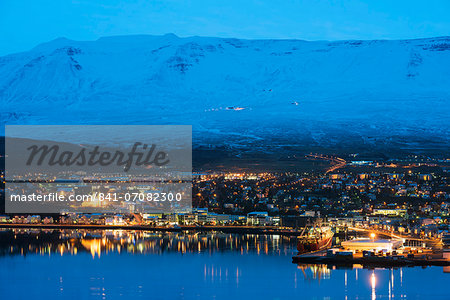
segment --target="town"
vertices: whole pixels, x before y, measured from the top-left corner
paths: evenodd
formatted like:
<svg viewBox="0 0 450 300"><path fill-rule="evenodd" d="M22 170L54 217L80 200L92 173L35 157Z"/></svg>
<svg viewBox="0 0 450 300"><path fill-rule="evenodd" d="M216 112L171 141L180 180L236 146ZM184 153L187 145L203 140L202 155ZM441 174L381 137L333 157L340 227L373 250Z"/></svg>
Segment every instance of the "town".
<svg viewBox="0 0 450 300"><path fill-rule="evenodd" d="M173 213L141 213L133 211L112 214L102 213L87 214L66 212L62 214L20 214L5 214L0 216L0 224L43 224L126 226L146 226L156 228L178 228L182 226L206 227L212 226L275 228L291 231L300 230L308 222L320 219L336 226L352 226L382 230L423 238L447 239L450 220L450 193L448 181L448 161L391 161L384 162L364 161L353 161L346 164L340 163L340 168L332 168L326 172L284 173L194 173L192 194L193 198L192 211Z"/></svg>

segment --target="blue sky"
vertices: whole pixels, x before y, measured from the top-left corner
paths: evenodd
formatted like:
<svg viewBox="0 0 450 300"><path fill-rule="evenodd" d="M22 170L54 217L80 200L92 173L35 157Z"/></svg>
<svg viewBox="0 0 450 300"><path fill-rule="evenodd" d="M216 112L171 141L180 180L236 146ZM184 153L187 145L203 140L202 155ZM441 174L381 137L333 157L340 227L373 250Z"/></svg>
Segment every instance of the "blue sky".
<svg viewBox="0 0 450 300"><path fill-rule="evenodd" d="M302 1L286 0L199 0L195 1L171 0L162 1L158 0L89 0L0 0L0 55L27 50L41 43L60 37L81 40L92 40L103 36L137 34L148 34L159 35L167 33L174 33L180 36L190 36L194 35L245 38L290 38L312 40L369 39L397 39L427 37L450 35L450 0L306 0Z"/></svg>

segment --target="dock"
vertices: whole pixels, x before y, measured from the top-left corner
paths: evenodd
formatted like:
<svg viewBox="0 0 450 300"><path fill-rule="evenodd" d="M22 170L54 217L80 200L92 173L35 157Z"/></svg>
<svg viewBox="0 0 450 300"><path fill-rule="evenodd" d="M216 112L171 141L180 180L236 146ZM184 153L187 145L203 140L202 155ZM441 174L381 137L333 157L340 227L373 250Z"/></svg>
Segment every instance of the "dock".
<svg viewBox="0 0 450 300"><path fill-rule="evenodd" d="M293 263L302 264L322 264L340 266L344 266L361 265L365 267L389 267L412 266L450 266L450 260L448 257L449 252L437 252L427 251L425 252L412 254L412 253L396 255L382 255L364 256L362 252L358 252L354 253L350 252L340 252L343 254L333 254L332 256L328 250L323 250L321 251L297 255L293 257Z"/></svg>

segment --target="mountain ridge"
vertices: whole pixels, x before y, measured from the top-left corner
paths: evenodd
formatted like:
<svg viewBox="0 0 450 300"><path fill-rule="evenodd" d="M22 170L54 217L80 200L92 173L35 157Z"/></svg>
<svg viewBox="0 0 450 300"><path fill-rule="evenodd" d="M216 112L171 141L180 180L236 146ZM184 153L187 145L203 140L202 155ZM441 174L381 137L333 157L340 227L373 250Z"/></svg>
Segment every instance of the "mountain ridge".
<svg viewBox="0 0 450 300"><path fill-rule="evenodd" d="M0 115L3 124L192 124L196 145L222 145L226 143L233 147L245 147L262 143L269 149L272 145L298 144L333 148L348 144L365 145L370 148L386 145L411 149L445 147L449 146L448 113L450 106L450 37L404 40L344 41L264 40L246 40L230 38L192 37L181 38L171 34L160 36L124 36L106 37L93 41L77 41L61 38L37 46L29 51L0 57L0 100L4 108Z"/></svg>

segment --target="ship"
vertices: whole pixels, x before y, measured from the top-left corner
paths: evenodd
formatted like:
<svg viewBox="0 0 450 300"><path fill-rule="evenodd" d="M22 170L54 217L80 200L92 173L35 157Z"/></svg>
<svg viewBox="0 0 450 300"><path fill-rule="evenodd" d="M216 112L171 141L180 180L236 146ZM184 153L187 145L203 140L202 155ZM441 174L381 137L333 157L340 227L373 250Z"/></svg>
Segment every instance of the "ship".
<svg viewBox="0 0 450 300"><path fill-rule="evenodd" d="M332 239L334 234L329 226L313 226L308 230L306 234L302 234L299 238L298 236L297 249L300 253L304 253L317 251L326 249L330 247L332 243ZM306 226L304 230L306 232Z"/></svg>

